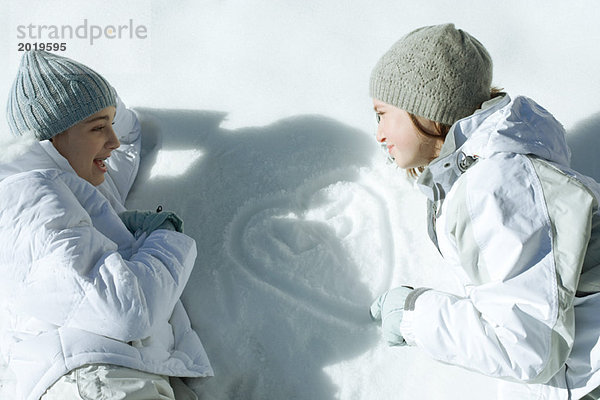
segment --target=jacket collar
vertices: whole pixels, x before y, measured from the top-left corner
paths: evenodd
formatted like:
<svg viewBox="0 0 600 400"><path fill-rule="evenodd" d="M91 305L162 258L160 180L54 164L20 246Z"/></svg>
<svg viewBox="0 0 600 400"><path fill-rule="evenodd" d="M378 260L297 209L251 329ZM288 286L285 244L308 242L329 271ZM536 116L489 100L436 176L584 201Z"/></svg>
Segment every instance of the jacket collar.
<svg viewBox="0 0 600 400"><path fill-rule="evenodd" d="M463 150L462 148L473 130L480 126L483 121L498 110L508 105L512 101L506 93L484 103L481 108L472 115L458 121L452 126L440 151L440 155L429 164L417 180L417 187L433 202L442 201L456 180L472 165L476 162L479 156Z"/></svg>
<svg viewBox="0 0 600 400"><path fill-rule="evenodd" d="M540 158L567 169L570 163L570 151L566 141L566 133L562 125L547 111L531 99L521 96L511 99L506 93L486 102L472 115L458 121L452 126L438 157L430 163L416 183L430 200L436 202L443 200L455 181L479 158L484 159L499 153L523 154Z"/></svg>

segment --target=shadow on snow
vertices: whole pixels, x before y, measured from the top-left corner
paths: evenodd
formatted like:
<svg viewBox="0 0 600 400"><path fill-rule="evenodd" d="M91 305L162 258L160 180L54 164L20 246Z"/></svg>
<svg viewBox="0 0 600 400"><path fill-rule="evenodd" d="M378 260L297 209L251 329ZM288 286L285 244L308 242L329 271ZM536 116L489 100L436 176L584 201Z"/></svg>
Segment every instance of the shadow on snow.
<svg viewBox="0 0 600 400"><path fill-rule="evenodd" d="M267 126L229 130L219 127L227 114L211 111L137 109L142 124L143 140L140 172L127 202L128 208L153 209L160 203L167 210L174 210L185 220L185 232L197 241L198 250L196 265L183 296L184 303L210 357L216 374L213 378L190 382L203 399L261 399L270 398L321 399L334 398L337 390L322 368L355 357L373 346L380 336L366 314L373 295L360 280L360 272L350 257L345 255L336 232L323 222L289 217L301 215L309 208L302 191L315 192L329 185L355 179L359 168L368 165L376 148L373 138L355 129L321 116L300 116L284 119ZM167 176L160 175L161 163L186 163L182 160L161 159L160 151L175 154L198 154L184 172ZM310 208L318 204L318 197L311 199Z"/></svg>

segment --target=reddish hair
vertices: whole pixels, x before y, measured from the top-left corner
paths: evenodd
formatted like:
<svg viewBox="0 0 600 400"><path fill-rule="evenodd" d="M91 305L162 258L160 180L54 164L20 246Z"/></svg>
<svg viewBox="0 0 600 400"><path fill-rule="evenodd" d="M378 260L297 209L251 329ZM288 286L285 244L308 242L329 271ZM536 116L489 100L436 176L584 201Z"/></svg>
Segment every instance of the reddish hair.
<svg viewBox="0 0 600 400"><path fill-rule="evenodd" d="M425 128L416 115L408 113L413 124L419 133L425 137L444 141L451 128L451 125L443 124L438 122L432 121L434 125L434 132ZM407 173L411 178L416 178L424 171L425 167L419 167L407 169ZM492 87L490 93L490 99L497 97L503 93L501 88ZM481 108L481 104L477 107L477 108Z"/></svg>

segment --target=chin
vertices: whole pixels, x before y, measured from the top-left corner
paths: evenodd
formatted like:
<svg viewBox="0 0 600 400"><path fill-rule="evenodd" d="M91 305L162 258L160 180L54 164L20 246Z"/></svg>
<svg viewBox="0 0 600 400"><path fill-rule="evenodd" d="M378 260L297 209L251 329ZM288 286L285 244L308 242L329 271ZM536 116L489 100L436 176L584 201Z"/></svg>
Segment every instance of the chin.
<svg viewBox="0 0 600 400"><path fill-rule="evenodd" d="M398 162L400 161L396 160L394 161L397 166L402 169L406 169L415 168L410 165L406 163Z"/></svg>

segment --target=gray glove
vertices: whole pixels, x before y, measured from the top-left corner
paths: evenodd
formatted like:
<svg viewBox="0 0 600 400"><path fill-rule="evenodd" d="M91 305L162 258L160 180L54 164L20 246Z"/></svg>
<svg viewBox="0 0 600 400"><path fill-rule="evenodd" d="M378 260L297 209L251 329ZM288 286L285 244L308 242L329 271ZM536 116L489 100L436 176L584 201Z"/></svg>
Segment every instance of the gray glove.
<svg viewBox="0 0 600 400"><path fill-rule="evenodd" d="M158 212L134 210L131 210L120 213L119 216L129 231L137 238L144 232L149 234L155 230L163 229L180 232L183 232L183 221L175 213L167 211L163 212Z"/></svg>
<svg viewBox="0 0 600 400"><path fill-rule="evenodd" d="M405 301L407 297L413 290L407 287L397 287L384 293L374 301L370 308L370 314L372 319L376 321L382 321L382 329L384 338L390 346L398 346L407 345L400 332L400 324L402 320Z"/></svg>

